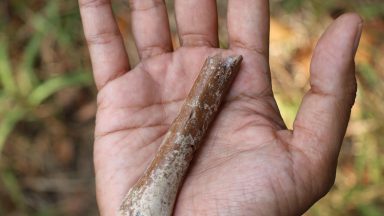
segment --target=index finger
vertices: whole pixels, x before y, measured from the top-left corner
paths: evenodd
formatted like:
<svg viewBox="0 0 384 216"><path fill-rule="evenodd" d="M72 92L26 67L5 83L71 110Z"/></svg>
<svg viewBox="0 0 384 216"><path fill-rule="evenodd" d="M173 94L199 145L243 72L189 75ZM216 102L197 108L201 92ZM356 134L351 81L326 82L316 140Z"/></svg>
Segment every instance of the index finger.
<svg viewBox="0 0 384 216"><path fill-rule="evenodd" d="M95 81L98 89L100 89L108 82L121 75L129 70L129 62L122 37L113 14L110 0L79 0L80 11L86 40L88 44L92 63Z"/></svg>

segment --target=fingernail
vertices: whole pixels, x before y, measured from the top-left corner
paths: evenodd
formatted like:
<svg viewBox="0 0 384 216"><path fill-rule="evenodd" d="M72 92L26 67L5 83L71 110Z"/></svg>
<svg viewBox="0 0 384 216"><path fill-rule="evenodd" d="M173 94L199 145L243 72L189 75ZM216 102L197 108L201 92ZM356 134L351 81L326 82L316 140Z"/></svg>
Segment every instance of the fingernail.
<svg viewBox="0 0 384 216"><path fill-rule="evenodd" d="M358 27L358 29L355 37L354 46L354 53L356 54L360 41L361 35L362 35L363 27L363 23L360 23Z"/></svg>

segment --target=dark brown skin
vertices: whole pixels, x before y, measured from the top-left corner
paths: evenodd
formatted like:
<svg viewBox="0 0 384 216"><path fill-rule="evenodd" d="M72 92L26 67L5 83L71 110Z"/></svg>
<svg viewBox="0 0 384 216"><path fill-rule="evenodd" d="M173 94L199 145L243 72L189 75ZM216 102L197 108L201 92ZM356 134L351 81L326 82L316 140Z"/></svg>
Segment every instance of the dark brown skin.
<svg viewBox="0 0 384 216"><path fill-rule="evenodd" d="M97 197L101 215L115 215L124 196L140 177L155 155L160 144L188 94L205 58L221 52L226 56L238 54L244 57L241 70L232 86L227 98L191 165L175 204L174 215L300 215L330 190L334 180L338 155L348 122L356 91L354 59L362 29L362 20L357 14L345 14L334 21L321 37L314 52L311 65L310 89L303 99L292 130L288 130L281 117L273 95L268 61L269 15L268 0L228 0L228 37L229 49L218 49L216 0L175 0L178 35L181 40L181 47L173 50L170 37L167 13L163 1L145 0L131 0L132 30L141 60L137 66L131 68L109 2L105 0L79 0L86 38L89 44L95 80L99 90L97 119L95 133L94 156L96 176Z"/></svg>

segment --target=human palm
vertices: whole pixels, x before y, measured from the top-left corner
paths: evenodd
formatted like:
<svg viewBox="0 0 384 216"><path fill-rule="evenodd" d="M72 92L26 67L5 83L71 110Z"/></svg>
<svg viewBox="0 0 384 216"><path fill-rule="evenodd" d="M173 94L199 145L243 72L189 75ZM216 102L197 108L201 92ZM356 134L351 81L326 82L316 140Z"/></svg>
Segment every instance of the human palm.
<svg viewBox="0 0 384 216"><path fill-rule="evenodd" d="M266 1L250 1L240 6L230 1L228 19L237 17L240 29L229 21L230 50L217 49L217 24L214 18L214 1L176 2L176 12L183 12L183 16L177 16L182 47L172 51L164 6L161 2L152 4L148 1L131 1L133 29L140 56L142 60L136 67L130 69L122 41L113 18L108 1L80 0L85 32L90 48L96 83L99 89L94 154L98 203L102 215L114 215L122 201L123 197L144 172L154 156L165 134L180 108L201 68L206 57L220 53L225 56L239 54L244 58L241 68L219 113L191 165L175 205L174 215L300 215L328 191L333 182L338 153L349 117L350 109L353 103L356 83L354 77L353 58L355 50L354 43L358 39L360 18L355 15L346 15L336 21L328 30L319 43L312 65L311 90L305 97L292 131L287 130L273 96L268 61L268 5ZM189 8L199 2L203 15L190 21L184 17L192 12L185 9L187 4ZM160 33L156 35L144 34L143 23L149 30ZM259 32L255 31L251 21L255 22ZM249 10L255 7L259 13ZM254 38L246 35L255 33ZM101 14L102 19L94 14ZM188 27L189 22L195 24ZM152 19L154 15L159 19Z"/></svg>

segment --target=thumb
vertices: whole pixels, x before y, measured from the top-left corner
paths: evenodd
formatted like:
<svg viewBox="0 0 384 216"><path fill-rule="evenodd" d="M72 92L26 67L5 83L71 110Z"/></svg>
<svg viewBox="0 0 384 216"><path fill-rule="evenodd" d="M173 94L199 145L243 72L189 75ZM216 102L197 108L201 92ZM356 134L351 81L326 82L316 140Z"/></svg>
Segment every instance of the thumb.
<svg viewBox="0 0 384 216"><path fill-rule="evenodd" d="M306 153L307 156L314 162L324 162L324 160L336 164L337 158L350 116L350 112L355 100L356 90L357 86L355 76L355 68L354 59L362 31L362 20L357 14L345 14L337 19L326 31L319 41L316 47L312 58L310 82L311 88L304 97L295 121L293 127L293 141L294 145Z"/></svg>

